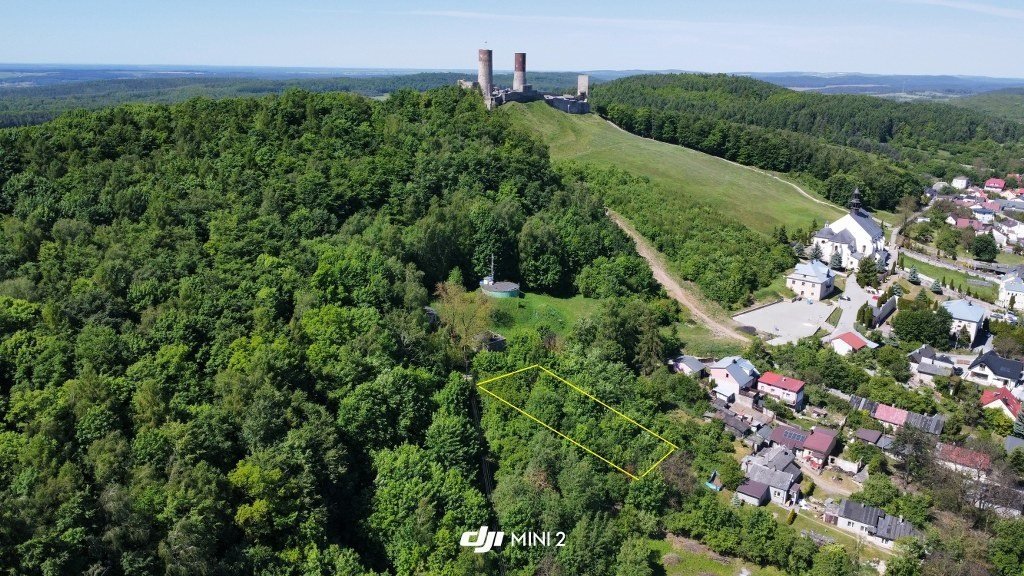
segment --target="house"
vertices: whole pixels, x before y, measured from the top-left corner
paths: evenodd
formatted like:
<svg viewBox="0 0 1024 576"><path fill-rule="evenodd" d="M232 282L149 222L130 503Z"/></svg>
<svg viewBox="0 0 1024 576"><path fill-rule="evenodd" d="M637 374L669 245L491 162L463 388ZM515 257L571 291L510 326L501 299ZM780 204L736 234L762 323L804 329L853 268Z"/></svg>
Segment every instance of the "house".
<svg viewBox="0 0 1024 576"><path fill-rule="evenodd" d="M826 464L829 458L835 450L838 440L838 431L820 427L815 427L805 441L803 446L802 455L811 467L817 470L822 469Z"/></svg>
<svg viewBox="0 0 1024 576"><path fill-rule="evenodd" d="M850 210L848 214L818 231L812 239L812 243L820 248L823 261L829 262L834 254L840 254L843 267L849 270L857 269L861 260L866 257L873 257L878 260L883 270L888 266L888 254L885 249L885 240L882 228L865 212L861 208L860 192L855 188L850 203Z"/></svg>
<svg viewBox="0 0 1024 576"><path fill-rule="evenodd" d="M787 276L786 287L802 297L816 300L820 300L828 296L833 291L835 273L825 264L817 260L813 260L807 263L798 263L793 272Z"/></svg>
<svg viewBox="0 0 1024 576"><path fill-rule="evenodd" d="M971 208L975 220L983 224L991 224L994 220L995 214L992 210L987 208L982 205L976 205ZM987 202L983 204L988 204Z"/></svg>
<svg viewBox="0 0 1024 576"><path fill-rule="evenodd" d="M903 426L911 426L933 435L940 435L944 427L945 419L940 413L930 416L904 410L852 394L849 401L854 410L863 410L890 429L899 428Z"/></svg>
<svg viewBox="0 0 1024 576"><path fill-rule="evenodd" d="M936 455L936 461L945 467L973 478L983 482L991 471L991 458L988 454L940 442Z"/></svg>
<svg viewBox="0 0 1024 576"><path fill-rule="evenodd" d="M796 503L800 497L800 490L799 479L790 472L775 470L760 464L750 463L744 471L748 480L768 485L770 500L784 506Z"/></svg>
<svg viewBox="0 0 1024 576"><path fill-rule="evenodd" d="M754 433L747 437L746 442L755 451L770 444L771 435L773 431L773 427L769 425L765 424L757 429Z"/></svg>
<svg viewBox="0 0 1024 576"><path fill-rule="evenodd" d="M1024 310L1024 266L1016 266L999 279L999 292L997 302L998 305L1011 310Z"/></svg>
<svg viewBox="0 0 1024 576"><path fill-rule="evenodd" d="M1021 401L1012 395L1008 389L1004 388L990 389L983 390L979 402L983 409L993 409L1002 411L1009 419L1014 420L1020 412L1021 408Z"/></svg>
<svg viewBox="0 0 1024 576"><path fill-rule="evenodd" d="M914 372L917 378L921 383L933 385L936 377L949 377L953 375L954 370L952 366L937 364L931 364L927 363L918 365L914 368Z"/></svg>
<svg viewBox="0 0 1024 576"><path fill-rule="evenodd" d="M766 372L758 379L758 390L764 394L770 396L783 403L800 409L803 405L804 401L804 389L805 383L801 380L791 378L772 372Z"/></svg>
<svg viewBox="0 0 1024 576"><path fill-rule="evenodd" d="M977 219L971 218L956 217L956 218L951 217L947 219L947 223L951 221L951 225L958 229L972 229L975 233L975 235L979 235L990 230L990 226L986 225L984 222Z"/></svg>
<svg viewBox="0 0 1024 576"><path fill-rule="evenodd" d="M970 338L970 343L974 342L981 328L986 316L986 312L984 308L969 301L964 299L946 301L941 304L944 309L949 312L953 319L950 330L950 335L957 336L965 329Z"/></svg>
<svg viewBox="0 0 1024 576"><path fill-rule="evenodd" d="M978 356L970 365L964 375L966 380L979 384L993 386L1001 386L1007 388L1013 388L1020 384L1024 370L1024 363L1014 360L1002 358L995 351L989 351Z"/></svg>
<svg viewBox="0 0 1024 576"><path fill-rule="evenodd" d="M855 438L860 441L873 445L877 445L883 434L881 431L874 430L863 428L859 428L855 433Z"/></svg>
<svg viewBox="0 0 1024 576"><path fill-rule="evenodd" d="M836 524L838 528L867 538L876 544L886 548L892 548L894 542L902 538L911 537L921 537L920 532L915 529L912 524L902 519L890 515L878 508L844 498L836 512Z"/></svg>
<svg viewBox="0 0 1024 576"><path fill-rule="evenodd" d="M955 362L950 356L940 354L932 346L925 344L908 354L908 361L913 369L917 369L921 364L948 367L952 372L955 367Z"/></svg>
<svg viewBox="0 0 1024 576"><path fill-rule="evenodd" d="M735 493L736 498L741 501L754 506L763 506L771 499L769 486L760 482L747 479L738 487Z"/></svg>
<svg viewBox="0 0 1024 576"><path fill-rule="evenodd" d="M773 470L787 472L791 474L799 481L802 477L802 473L796 461L797 456L797 452L794 450L782 445L774 445L763 449L754 454L746 456L741 460L741 469L745 470L750 464L756 464L767 467Z"/></svg>
<svg viewBox="0 0 1024 576"><path fill-rule="evenodd" d="M709 370L711 380L715 383L714 391L717 398L727 402L739 401L740 393L751 389L756 383L759 373L752 363L745 359L737 356L728 356L710 365Z"/></svg>
<svg viewBox="0 0 1024 576"><path fill-rule="evenodd" d="M990 192L994 192L998 193L1002 192L1006 185L1005 181L1003 179L995 178L989 178L984 185L984 190Z"/></svg>
<svg viewBox="0 0 1024 576"><path fill-rule="evenodd" d="M1024 438L1021 438L1013 436L1007 436L1004 441L1004 449L1007 454L1011 454L1015 450L1020 449L1024 449Z"/></svg>
<svg viewBox="0 0 1024 576"><path fill-rule="evenodd" d="M959 190L963 190L967 189L970 185L970 179L965 176L957 176L951 181L951 185L954 189Z"/></svg>
<svg viewBox="0 0 1024 576"><path fill-rule="evenodd" d="M810 436L810 432L795 427L779 425L772 431L771 441L772 445L783 446L797 452L801 451L807 438Z"/></svg>
<svg viewBox="0 0 1024 576"><path fill-rule="evenodd" d="M840 355L845 356L865 348L877 348L877 344L868 340L855 331L848 331L834 337L829 341L833 349Z"/></svg>
<svg viewBox="0 0 1024 576"><path fill-rule="evenodd" d="M671 371L684 374L698 379L704 377L707 373L707 366L696 357L689 355L681 355L671 359L667 363Z"/></svg>

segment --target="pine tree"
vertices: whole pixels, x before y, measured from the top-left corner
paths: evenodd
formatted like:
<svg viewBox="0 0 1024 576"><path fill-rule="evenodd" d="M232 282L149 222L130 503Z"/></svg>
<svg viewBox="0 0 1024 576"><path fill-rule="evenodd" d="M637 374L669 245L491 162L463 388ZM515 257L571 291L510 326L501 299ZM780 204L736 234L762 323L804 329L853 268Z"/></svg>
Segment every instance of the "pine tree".
<svg viewBox="0 0 1024 576"><path fill-rule="evenodd" d="M831 256L829 262L829 267L834 270L842 269L842 258L840 252L834 252Z"/></svg>
<svg viewBox="0 0 1024 576"><path fill-rule="evenodd" d="M939 281L934 281L931 285L930 289L932 293L937 294L942 294L942 287Z"/></svg>
<svg viewBox="0 0 1024 576"><path fill-rule="evenodd" d="M1011 294L1008 304L1008 309L1012 311L1015 309L1016 301L1016 299L1015 294Z"/></svg>
<svg viewBox="0 0 1024 576"><path fill-rule="evenodd" d="M810 254L810 259L816 261L822 259L823 255L820 245L815 243L812 246Z"/></svg>
<svg viewBox="0 0 1024 576"><path fill-rule="evenodd" d="M905 269L905 264L904 255L900 253L898 260L898 267L902 269Z"/></svg>
<svg viewBox="0 0 1024 576"><path fill-rule="evenodd" d="M1013 435L1020 437L1024 437L1024 408L1018 414L1014 422L1013 427Z"/></svg>
<svg viewBox="0 0 1024 576"><path fill-rule="evenodd" d="M916 285L920 283L920 279L919 274L916 267L911 267L908 277L909 282Z"/></svg>

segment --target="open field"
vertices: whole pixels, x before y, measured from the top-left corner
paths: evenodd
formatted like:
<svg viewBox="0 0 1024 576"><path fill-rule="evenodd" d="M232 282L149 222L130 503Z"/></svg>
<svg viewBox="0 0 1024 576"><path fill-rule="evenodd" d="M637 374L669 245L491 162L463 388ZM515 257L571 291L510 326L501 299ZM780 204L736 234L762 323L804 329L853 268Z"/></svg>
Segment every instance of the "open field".
<svg viewBox="0 0 1024 576"><path fill-rule="evenodd" d="M501 107L514 121L537 134L549 145L552 159L591 162L604 166L611 165L640 176L646 176L664 191L663 201L666 210L698 203L712 207L752 229L768 233L778 226L785 225L788 229L807 228L813 219L821 225L842 215L844 211L823 201L802 195L788 183L769 174L737 165L728 161L683 147L647 139L625 132L595 115L571 115L560 112L542 103L512 104Z"/></svg>

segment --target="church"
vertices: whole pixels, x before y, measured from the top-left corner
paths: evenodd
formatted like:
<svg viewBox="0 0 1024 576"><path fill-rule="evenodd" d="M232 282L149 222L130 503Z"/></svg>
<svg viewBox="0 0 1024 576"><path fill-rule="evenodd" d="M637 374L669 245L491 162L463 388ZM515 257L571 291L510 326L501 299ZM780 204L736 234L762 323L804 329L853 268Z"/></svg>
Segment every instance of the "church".
<svg viewBox="0 0 1024 576"><path fill-rule="evenodd" d="M881 227L862 209L859 189L855 189L851 199L849 213L815 233L812 242L821 249L821 259L827 263L831 262L833 254L840 253L842 265L846 270L855 271L864 257L874 256L882 268L887 267L889 256L885 248L885 236Z"/></svg>

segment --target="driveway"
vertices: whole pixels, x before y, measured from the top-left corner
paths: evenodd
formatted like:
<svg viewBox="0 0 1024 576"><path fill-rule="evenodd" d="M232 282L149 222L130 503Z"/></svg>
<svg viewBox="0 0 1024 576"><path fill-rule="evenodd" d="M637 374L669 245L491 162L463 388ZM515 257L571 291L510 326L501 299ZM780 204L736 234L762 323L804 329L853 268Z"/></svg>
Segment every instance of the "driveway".
<svg viewBox="0 0 1024 576"><path fill-rule="evenodd" d="M836 299L836 302L843 311L841 317L831 335L837 335L854 330L857 312L863 305L871 299L871 295L869 294L857 283L855 274L851 274L847 277L845 289L843 294L845 298Z"/></svg>
<svg viewBox="0 0 1024 576"><path fill-rule="evenodd" d="M758 332L775 335L767 343L775 345L795 342L800 339L814 334L824 324L828 317L834 310L833 306L817 301L805 299L793 302L787 300L749 312L734 316L735 320L742 325L754 327Z"/></svg>

